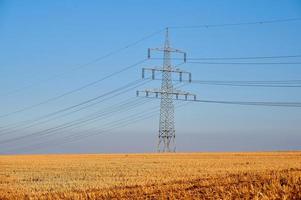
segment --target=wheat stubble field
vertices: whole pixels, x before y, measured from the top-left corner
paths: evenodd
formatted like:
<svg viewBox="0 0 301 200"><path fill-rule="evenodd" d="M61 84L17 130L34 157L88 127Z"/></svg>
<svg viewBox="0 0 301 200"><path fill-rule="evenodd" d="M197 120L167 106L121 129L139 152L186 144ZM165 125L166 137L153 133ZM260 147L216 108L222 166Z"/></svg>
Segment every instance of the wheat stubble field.
<svg viewBox="0 0 301 200"><path fill-rule="evenodd" d="M165 154L111 154L71 155L36 155L0 156L0 199L103 199L301 199L301 152L261 152L259 153L187 153Z"/></svg>

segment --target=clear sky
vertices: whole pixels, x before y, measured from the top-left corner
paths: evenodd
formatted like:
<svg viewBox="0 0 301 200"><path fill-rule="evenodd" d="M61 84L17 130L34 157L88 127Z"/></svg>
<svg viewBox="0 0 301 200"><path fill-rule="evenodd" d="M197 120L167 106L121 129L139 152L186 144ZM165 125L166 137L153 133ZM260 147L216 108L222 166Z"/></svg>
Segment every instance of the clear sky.
<svg viewBox="0 0 301 200"><path fill-rule="evenodd" d="M163 47L164 39L163 32L115 54L74 71L73 69L146 36L167 26L187 26L191 25L235 23L295 18L301 18L301 0L295 0L209 0L200 1L196 0L186 1L174 0L162 1L158 0L146 1L74 1L68 0L38 1L0 1L0 116L4 115L44 101L84 85L146 58L147 47ZM9 128L0 133L0 151L5 153L126 152L147 152L155 150L158 131L158 116L109 132L102 132L106 124L128 116L153 110L160 105L157 99L125 112L118 112L105 119L71 129L66 129L45 137L31 137L3 144L1 141L30 134L60 125L115 105L130 98L135 100L135 89L79 112L27 128L23 126L10 132L14 126L25 120L31 120L81 102L120 87L141 77L141 68L161 64L157 61L149 60L144 63L104 81L82 90L28 110L0 118L0 126ZM248 106L191 103L175 111L176 121L177 149L181 151L248 151L271 150L301 150L301 108L256 107ZM193 29L170 29L171 46L187 51L188 57L196 58L203 57L241 57L256 56L301 55L301 21L294 22ZM198 80L242 81L247 80L301 80L301 65L209 65L188 63L180 67L193 73L193 79ZM195 84L188 84L180 88L195 93L199 99L247 101L301 101L300 88L233 87ZM65 136L100 133L96 136L81 138L75 142L60 144ZM300 58L256 60L253 62L301 62ZM160 87L160 81L156 80L143 85L139 89ZM21 148L44 142L43 148L26 150ZM61 142L46 143L54 139Z"/></svg>

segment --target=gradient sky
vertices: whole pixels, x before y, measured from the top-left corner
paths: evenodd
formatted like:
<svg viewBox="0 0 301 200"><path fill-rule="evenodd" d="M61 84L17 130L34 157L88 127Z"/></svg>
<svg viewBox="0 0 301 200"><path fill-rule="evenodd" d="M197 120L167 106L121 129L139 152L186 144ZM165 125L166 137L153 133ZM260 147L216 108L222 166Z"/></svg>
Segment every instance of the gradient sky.
<svg viewBox="0 0 301 200"><path fill-rule="evenodd" d="M162 47L164 40L164 33L158 34L134 46L107 58L76 71L72 69L167 26L233 23L248 22L301 17L301 2L297 0L254 0L184 1L176 0L162 1L158 0L146 1L73 1L69 0L37 1L0 1L0 116L40 102L86 84L145 58L147 47ZM182 151L248 151L271 150L301 150L301 108L261 107L192 103L176 111L177 150ZM171 29L170 34L172 46L186 51L189 57L228 57L294 55L301 54L301 21L294 22L230 27L223 27L196 29ZM119 129L75 142L62 145L56 144L47 144L42 149L26 150L12 150L17 147L26 147L34 143L48 141L54 138L30 139L0 145L0 152L10 153L123 152L147 152L155 150L158 130L158 116L150 119ZM288 80L301 79L301 65L295 65L208 65L186 64L182 68L193 73L194 80ZM30 119L67 107L119 87L141 77L141 67L159 65L158 61L149 61L94 86L60 99L14 115L0 118L0 127ZM181 89L197 93L199 99L250 101L301 101L301 93L299 88L272 88L232 87L189 84ZM134 90L79 113L25 130L21 129L8 135L0 136L0 141L46 129L110 106L136 95ZM62 131L56 137L94 131L101 130L105 123L158 106L159 100L153 101L127 113L119 113L107 119L76 129ZM160 87L160 81L153 81L139 89ZM273 62L300 62L300 59L283 59L281 60L267 60ZM10 92L31 84L36 86L12 93ZM54 79L50 77L65 74Z"/></svg>

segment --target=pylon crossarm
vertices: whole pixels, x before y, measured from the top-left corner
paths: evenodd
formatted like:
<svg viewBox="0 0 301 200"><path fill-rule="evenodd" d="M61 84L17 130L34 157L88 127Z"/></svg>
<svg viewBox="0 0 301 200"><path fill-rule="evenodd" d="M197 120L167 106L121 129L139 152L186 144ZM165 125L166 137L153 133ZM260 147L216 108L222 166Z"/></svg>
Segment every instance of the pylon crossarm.
<svg viewBox="0 0 301 200"><path fill-rule="evenodd" d="M186 60L187 56L187 53L181 50L172 48L170 47L165 47L163 48L148 48L148 59L152 58L151 57L151 51L158 51L162 52L175 53L183 54L183 59L185 63L187 59Z"/></svg>
<svg viewBox="0 0 301 200"><path fill-rule="evenodd" d="M155 67L151 68L142 68L142 70L147 71L151 71L153 70L162 72L166 71L167 72L182 73L186 73L189 74L190 72L185 71L178 68L174 68L172 67L168 69L166 69L159 67Z"/></svg>
<svg viewBox="0 0 301 200"><path fill-rule="evenodd" d="M152 75L153 76L151 76L154 81L155 77L155 72L166 72L175 73L179 74L179 81L182 82L183 80L183 74L187 74L188 76L188 80L190 83L192 79L191 77L191 73L180 69L178 68L169 67L171 68L164 68L155 67L151 68L142 68L142 77L144 80L146 71L151 71Z"/></svg>
<svg viewBox="0 0 301 200"><path fill-rule="evenodd" d="M147 90L137 91L137 96L140 96L140 94L143 94L144 97L152 97L159 98L159 95L162 99L162 95L166 94L175 96L175 99L178 100L181 98L179 97L183 97L185 98L180 100L196 100L196 95L192 93L186 92L187 91L176 90L169 92L163 91L160 89L145 89ZM192 97L193 99L190 98Z"/></svg>
<svg viewBox="0 0 301 200"><path fill-rule="evenodd" d="M169 47L167 48L161 47L163 48L149 48L149 51L159 51L164 52L165 51L177 53L182 53L183 54L187 52L182 51L182 50Z"/></svg>

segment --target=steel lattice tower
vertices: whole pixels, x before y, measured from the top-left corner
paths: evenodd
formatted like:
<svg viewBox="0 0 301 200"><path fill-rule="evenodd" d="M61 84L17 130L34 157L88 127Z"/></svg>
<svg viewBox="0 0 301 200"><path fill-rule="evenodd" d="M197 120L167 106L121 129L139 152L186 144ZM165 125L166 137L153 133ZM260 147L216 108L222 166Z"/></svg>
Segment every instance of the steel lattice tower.
<svg viewBox="0 0 301 200"><path fill-rule="evenodd" d="M172 69L171 64L170 49L169 36L168 27L166 30L165 42L164 46L163 69L162 76L161 91L163 92L161 95L160 109L159 132L158 151L168 152L176 150L175 141L175 133L174 116L173 93L172 95L173 89L172 75L171 73Z"/></svg>
<svg viewBox="0 0 301 200"><path fill-rule="evenodd" d="M148 49L148 58L151 59L151 51L158 51L163 52L163 67L147 68L142 68L142 78L145 78L145 71L152 71L152 79L155 80L155 72L161 72L162 76L161 89L147 89L143 91L137 91L137 97L141 93L145 93L145 96L152 98L151 94L156 98L160 96L161 100L160 105L160 113L159 128L158 141L157 152L175 152L176 148L175 141L175 129L174 110L174 106L173 101L175 96L177 101L181 95L186 98L180 100L188 100L188 98L192 96L195 101L197 96L188 92L178 90L173 88L173 84L172 75L174 73L179 74L179 81L182 82L183 74L188 75L188 81L191 82L191 73L172 67L171 58L171 53L179 53L184 55L184 64L186 61L186 53L182 51L177 49L171 48L169 38L169 32L167 27L166 29L165 42L163 48L158 48Z"/></svg>

